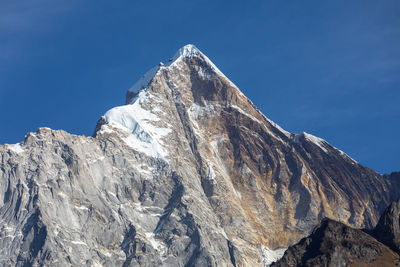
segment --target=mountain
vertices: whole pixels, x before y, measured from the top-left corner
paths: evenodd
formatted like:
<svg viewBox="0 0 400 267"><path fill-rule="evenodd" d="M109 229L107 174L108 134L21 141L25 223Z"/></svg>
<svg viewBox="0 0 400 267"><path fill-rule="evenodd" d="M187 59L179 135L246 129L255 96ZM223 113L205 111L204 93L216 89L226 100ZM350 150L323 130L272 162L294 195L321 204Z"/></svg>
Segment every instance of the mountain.
<svg viewBox="0 0 400 267"><path fill-rule="evenodd" d="M286 248L310 233L323 217L328 217L355 227L373 228L378 221L379 215L389 203L400 196L398 181L391 176L379 174L363 166L323 140L307 133L295 134L286 131L264 116L244 94L202 53L192 45L186 45L166 64L160 64L148 72L126 93L126 105L113 108L98 120L93 137L79 136L44 128L26 135L24 141L18 144L0 146L0 264L20 266L42 264L54 266L77 265L102 266L246 266L267 265L281 257Z"/></svg>
<svg viewBox="0 0 400 267"><path fill-rule="evenodd" d="M399 246L400 242L400 231L399 227L400 211L400 200L392 203L385 210L379 221L378 225L371 231L363 231L358 229L354 229L339 222L328 219L324 219L314 230L311 235L303 239L298 243L288 248L283 257L271 266L372 266L400 266Z"/></svg>

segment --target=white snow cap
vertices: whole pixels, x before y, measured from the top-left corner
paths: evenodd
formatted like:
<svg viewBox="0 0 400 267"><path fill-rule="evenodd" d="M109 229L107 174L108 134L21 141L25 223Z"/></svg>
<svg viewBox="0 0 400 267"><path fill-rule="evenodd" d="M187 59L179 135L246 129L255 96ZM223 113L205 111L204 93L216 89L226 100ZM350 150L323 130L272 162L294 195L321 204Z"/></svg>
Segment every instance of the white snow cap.
<svg viewBox="0 0 400 267"><path fill-rule="evenodd" d="M179 58L181 57L185 58L189 58L197 56L203 55L199 49L195 46L192 44L188 44L178 50L175 54L172 60L173 62Z"/></svg>

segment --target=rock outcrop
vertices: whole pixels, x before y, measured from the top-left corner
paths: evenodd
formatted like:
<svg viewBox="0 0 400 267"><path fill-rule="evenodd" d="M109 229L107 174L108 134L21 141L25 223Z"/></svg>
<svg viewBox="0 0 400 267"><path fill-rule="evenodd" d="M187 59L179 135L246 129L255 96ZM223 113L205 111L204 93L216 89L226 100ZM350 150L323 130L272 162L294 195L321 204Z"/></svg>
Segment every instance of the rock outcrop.
<svg viewBox="0 0 400 267"><path fill-rule="evenodd" d="M270 265L275 267L282 266L286 267L293 266L330 266L334 267L341 266L376 266L387 267L400 265L400 259L399 255L391 250L385 245L379 242L368 234L358 229L354 229L334 220L324 219L314 230L311 235L303 239L297 244L288 248L283 257L278 261Z"/></svg>
<svg viewBox="0 0 400 267"><path fill-rule="evenodd" d="M282 254L284 249L309 234L322 218L329 217L355 227L373 227L378 221L379 215L389 203L400 196L398 181L379 174L363 166L323 140L307 133L295 134L287 132L263 115L252 103L208 58L191 44L181 49L167 65L162 64L151 70L127 92L126 105L111 109L99 120L93 137L78 136L45 128L27 135L21 144L0 146L0 264L20 266L38 264L57 266L79 265L100 266L246 266L267 265Z"/></svg>
<svg viewBox="0 0 400 267"><path fill-rule="evenodd" d="M373 234L378 240L387 245L394 251L400 254L400 198L398 201L394 202L388 207L385 210L373 232Z"/></svg>
<svg viewBox="0 0 400 267"><path fill-rule="evenodd" d="M288 248L283 257L271 265L273 266L383 266L400 266L400 232L399 228L400 210L400 200L390 204L385 210L375 228L371 230L354 229L339 222L326 218L315 228L311 235L303 239L298 243ZM392 176L397 174L393 172Z"/></svg>

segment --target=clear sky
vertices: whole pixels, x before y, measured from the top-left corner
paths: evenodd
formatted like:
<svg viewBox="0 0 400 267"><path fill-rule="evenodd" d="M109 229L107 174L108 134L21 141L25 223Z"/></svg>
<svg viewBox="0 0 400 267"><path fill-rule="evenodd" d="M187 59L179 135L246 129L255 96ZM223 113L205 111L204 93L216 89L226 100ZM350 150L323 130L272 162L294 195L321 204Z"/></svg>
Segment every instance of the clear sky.
<svg viewBox="0 0 400 267"><path fill-rule="evenodd" d="M124 104L126 90L151 67L169 58L183 45L193 43L211 59L261 110L265 115L289 131L298 133L305 131L323 138L361 163L381 173L386 173L400 169L400 0L326 1L171 1L41 0L0 0L0 143L14 143L22 141L26 133L43 126L79 134L91 135L99 117L112 107Z"/></svg>

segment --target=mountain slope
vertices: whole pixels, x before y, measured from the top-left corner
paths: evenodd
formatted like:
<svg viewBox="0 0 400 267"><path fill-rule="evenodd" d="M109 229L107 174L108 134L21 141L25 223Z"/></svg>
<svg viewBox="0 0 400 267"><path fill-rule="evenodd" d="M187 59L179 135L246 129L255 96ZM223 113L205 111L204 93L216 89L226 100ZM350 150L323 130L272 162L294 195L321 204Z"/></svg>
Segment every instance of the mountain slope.
<svg viewBox="0 0 400 267"><path fill-rule="evenodd" d="M324 219L315 229L309 237L302 239L299 243L294 246L289 247L282 259L271 265L276 267L281 266L337 266L380 266L385 267L398 266L400 263L400 256L375 239L363 231L349 227L339 222L328 219Z"/></svg>
<svg viewBox="0 0 400 267"><path fill-rule="evenodd" d="M288 248L283 257L271 266L383 266L400 266L399 250L400 238L399 222L400 216L400 199L389 205L385 210L382 215L377 226L371 231L363 231L358 229L354 229L339 222L328 219L324 219L313 231L311 235L303 239L298 243Z"/></svg>
<svg viewBox="0 0 400 267"><path fill-rule="evenodd" d="M400 254L400 199L395 202L391 203L385 210L373 232L374 237L381 242L387 245L394 251Z"/></svg>
<svg viewBox="0 0 400 267"><path fill-rule="evenodd" d="M357 227L372 227L377 223L380 212L399 195L399 187L396 181L364 167L324 141L307 133L297 134L288 133L264 116L252 103L208 58L192 45L187 45L179 50L167 65L161 64L150 71L127 92L126 105L111 109L98 122L93 137L78 136L43 128L34 133L29 133L21 144L0 146L0 219L0 248L2 252L0 263L18 265L41 263L63 266L68 264L166 266L250 266L268 264L281 255L284 248L308 234L319 221L326 216Z"/></svg>

